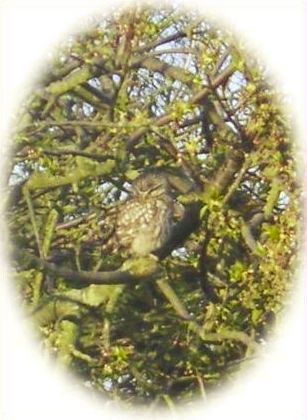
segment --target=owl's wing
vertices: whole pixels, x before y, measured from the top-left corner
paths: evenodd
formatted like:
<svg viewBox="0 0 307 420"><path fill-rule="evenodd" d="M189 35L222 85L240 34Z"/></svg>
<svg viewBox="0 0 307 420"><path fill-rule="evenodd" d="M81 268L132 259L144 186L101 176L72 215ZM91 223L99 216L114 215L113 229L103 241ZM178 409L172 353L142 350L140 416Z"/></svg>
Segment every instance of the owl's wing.
<svg viewBox="0 0 307 420"><path fill-rule="evenodd" d="M118 234L120 221L123 211L125 212L125 206L128 201L117 203L117 204L107 209L107 210L99 222L99 232L100 242L102 246L102 251L106 252L118 252L122 248L122 244L119 240Z"/></svg>
<svg viewBox="0 0 307 420"><path fill-rule="evenodd" d="M173 205L173 218L176 223L179 222L184 218L185 214L186 211L184 206L180 203L174 200Z"/></svg>

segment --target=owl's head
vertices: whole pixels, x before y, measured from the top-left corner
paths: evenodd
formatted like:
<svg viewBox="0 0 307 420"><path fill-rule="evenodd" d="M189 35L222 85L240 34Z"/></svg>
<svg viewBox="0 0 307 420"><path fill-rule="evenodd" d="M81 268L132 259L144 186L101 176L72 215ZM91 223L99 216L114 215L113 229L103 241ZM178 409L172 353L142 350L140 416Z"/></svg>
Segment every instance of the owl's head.
<svg viewBox="0 0 307 420"><path fill-rule="evenodd" d="M170 189L168 181L166 177L163 173L156 171L148 171L139 176L132 184L132 194L145 197L147 196L154 197L158 197L164 194L170 194Z"/></svg>

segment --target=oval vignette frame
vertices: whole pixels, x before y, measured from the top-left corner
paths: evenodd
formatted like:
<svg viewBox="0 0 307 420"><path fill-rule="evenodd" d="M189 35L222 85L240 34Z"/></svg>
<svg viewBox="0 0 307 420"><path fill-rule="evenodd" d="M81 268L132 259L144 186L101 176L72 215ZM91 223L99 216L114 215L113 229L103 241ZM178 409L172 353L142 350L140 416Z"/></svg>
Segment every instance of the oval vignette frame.
<svg viewBox="0 0 307 420"><path fill-rule="evenodd" d="M296 315L294 311L292 315L294 320L295 321L291 320L288 325L286 325L286 321L282 329L286 331L289 331L289 325L292 325L292 327L290 327L290 330L293 330L293 326L296 324L292 324L293 322L295 323L300 315ZM19 314L17 314L18 310L17 309L16 314L11 314L12 322L15 323L15 325L12 329L14 335L16 332L16 328L21 328L17 326L16 326L16 322L19 322ZM31 354L32 350L34 352L33 355L34 355L36 350L31 348L32 347L31 343L25 343L25 345L26 353L30 352ZM299 314L304 314L304 308L302 303L302 307L298 313ZM23 333L22 332L18 332L20 333L17 333L17 337L21 337L25 338ZM11 292L8 287L8 297L9 299L13 297L9 295ZM277 388L278 390L279 383L278 383L279 381L277 380L275 385ZM271 344L273 349L276 345L277 341L273 344L272 342ZM16 382L16 373L18 377L18 372L14 371L15 380ZM283 336L284 332L282 333L280 333L282 342L283 342ZM28 359L25 359L30 361L31 359L30 354L27 355ZM227 405L228 398L229 400L228 396L225 396L225 399ZM19 353L19 357L21 357L21 360L24 356L23 355ZM294 107L293 109L297 111L299 107ZM26 397L22 396L21 400L22 402L25 398ZM84 404L87 405L86 398L84 400ZM63 390L66 389L66 385L63 385ZM296 98L295 101L298 102L301 100ZM9 397L5 403L7 404L7 401L11 401ZM284 356L280 356L282 361L283 359ZM35 359L32 359L32 362L36 362ZM243 381L247 379L248 378L240 379ZM302 127L300 127L300 131L302 132ZM10 358L15 357L17 357L11 355ZM303 360L302 356L301 359L297 359L302 361ZM57 381L57 379L53 378L52 381L55 380ZM55 384L51 385L51 390L54 385ZM41 368L41 369L45 369L42 365ZM41 12L43 17L44 13L44 12ZM298 120L298 125L300 125L300 120L299 122ZM4 250L2 254L5 254L5 250ZM33 382L33 386L35 389L35 385ZM71 398L71 402L73 402L73 398ZM254 37L255 41L257 38L258 37ZM40 375L41 374L37 372L36 374ZM22 387L26 390L27 389L26 387ZM68 414L70 412L69 408L68 410ZM260 366L256 368L258 369L259 368L260 370ZM50 367L47 367L47 372L49 368ZM230 28L231 26L231 22L229 26ZM268 60L268 64L270 65L270 63ZM294 331L295 333L295 329L298 327L295 327ZM11 389L9 384L9 390ZM295 405L292 405L292 409L294 406ZM29 65L29 69L30 67L32 65ZM300 136L302 139L302 134ZM43 374L41 377L42 377L45 375ZM47 385L47 384L48 380L46 383L46 387ZM230 399L232 398L230 394ZM270 412L270 409L268 409L269 411L267 412ZM9 408L5 409L8 410L9 410ZM298 290L296 293L298 294ZM18 354L18 350L16 353ZM298 368L298 372L299 374L299 370ZM68 383L68 387L69 389L69 385ZM48 391L46 394L48 395ZM224 398L223 396L220 398ZM239 416L241 415L237 413ZM293 297L295 294L294 292ZM80 410L79 415L81 412ZM61 8L58 9L61 10ZM53 36L50 37L53 38ZM274 71L271 72L274 73ZM284 76L285 75L281 76L284 77ZM299 289L299 288L300 287L296 288ZM16 348L15 352L17 350ZM265 393L262 394L265 395ZM27 408L30 409L30 407ZM118 415L120 415L119 412ZM278 372L278 367L277 370ZM44 394L43 392L42 395ZM29 398L29 393L28 396ZM241 417L236 417L239 418ZM264 7L263 5L262 7ZM10 109L12 109L11 107ZM299 120L299 118L297 119ZM7 305L7 303L5 304ZM6 307L7 310L7 306ZM299 338L298 336L297 338ZM8 354L7 352L6 354ZM40 370L39 368L38 370ZM25 376L27 376L26 374ZM59 412L61 412L60 410ZM115 415L117 415L116 413ZM297 418L299 418L298 416ZM73 30L73 27L72 28ZM256 42L255 43L256 45ZM31 59L30 60L31 62ZM26 84L26 81L25 82ZM290 372L289 373L290 375ZM62 385L61 386L62 388ZM227 395L227 392L226 393ZM18 400L18 397L17 398ZM35 399L34 400L35 402ZM8 405L7 406L8 408ZM16 411L15 412L16 414ZM240 411L239 412L240 414ZM94 416L94 413L93 414ZM242 414L243 416L243 413ZM17 420L17 417L16 418ZM35 417L34 418L35 420Z"/></svg>

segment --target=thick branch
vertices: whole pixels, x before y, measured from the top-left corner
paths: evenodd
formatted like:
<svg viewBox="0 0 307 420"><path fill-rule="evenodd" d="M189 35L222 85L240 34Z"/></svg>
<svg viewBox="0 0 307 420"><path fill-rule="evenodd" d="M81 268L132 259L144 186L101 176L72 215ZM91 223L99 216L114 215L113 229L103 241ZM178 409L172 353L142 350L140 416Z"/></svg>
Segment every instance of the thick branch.
<svg viewBox="0 0 307 420"><path fill-rule="evenodd" d="M180 67L171 65L165 62L153 57L137 57L133 59L131 65L130 63L131 68L138 68L142 67L154 72L158 72L163 74L164 76L169 77L182 82L188 85L191 85L194 77L194 75Z"/></svg>
<svg viewBox="0 0 307 420"><path fill-rule="evenodd" d="M213 196L217 196L224 192L228 186L233 180L236 174L241 167L244 160L244 155L240 152L233 152L227 159L225 163L212 179L208 182L207 187L205 194L207 198L211 198Z"/></svg>
<svg viewBox="0 0 307 420"><path fill-rule="evenodd" d="M174 228L170 241L161 249L157 253L158 257L163 259L184 242L189 236L192 233L198 228L200 223L199 212L205 201L207 201L214 197L218 196L223 193L228 186L233 180L238 170L240 170L243 160L243 154L234 151L227 159L227 161L206 184L205 189L202 193L197 192L197 186L194 186L195 195L192 188L183 192L189 196L189 191L194 198L191 204L187 205L185 214L182 220Z"/></svg>
<svg viewBox="0 0 307 420"><path fill-rule="evenodd" d="M191 101L192 104L197 104L201 103L205 99L212 89L216 89L219 86L224 84L234 72L235 70L234 66L230 65L230 66L226 68L223 72L216 76L211 83L211 89L209 87L205 87L196 94L193 97Z"/></svg>
<svg viewBox="0 0 307 420"><path fill-rule="evenodd" d="M74 70L78 68L83 62L78 58L74 57L71 57L71 59L59 69L55 68L51 71L47 73L46 73L41 81L42 84L46 86L50 83L60 79L66 76Z"/></svg>
<svg viewBox="0 0 307 420"><path fill-rule="evenodd" d="M110 106L112 106L114 101L113 97L102 92L102 91L88 83L84 83L82 86L89 92L92 94L101 101L106 104Z"/></svg>
<svg viewBox="0 0 307 420"><path fill-rule="evenodd" d="M79 156L86 157L101 162L114 158L110 155L105 155L87 152L82 150L77 150L65 148L61 149L53 149L55 150L47 149L41 149L40 152L47 155L56 156L65 156L63 155Z"/></svg>
<svg viewBox="0 0 307 420"><path fill-rule="evenodd" d="M58 267L54 264L46 261L34 255L23 250L15 250L16 254L29 259L34 266L41 269L46 270L50 273L76 283L80 283L85 287L89 284L102 284L107 285L130 284L137 283L142 280L148 279L146 280L154 279L159 270L159 266L157 260L152 257L131 259L126 261L119 270L109 271L101 271L97 272L87 271L77 271Z"/></svg>
<svg viewBox="0 0 307 420"><path fill-rule="evenodd" d="M186 31L177 31L179 32L170 35L163 38L159 38L138 48L136 51L138 53L143 53L150 50L162 45L176 40L182 38L186 37L187 35Z"/></svg>
<svg viewBox="0 0 307 420"><path fill-rule="evenodd" d="M187 37L190 35L200 35L204 33L204 31L202 30L191 30L191 28L187 28L186 30L181 30L177 32L162 38L160 37L159 37L153 41L146 44L138 48L135 52L138 53L143 53L151 50L167 43L173 42L177 40L182 38Z"/></svg>

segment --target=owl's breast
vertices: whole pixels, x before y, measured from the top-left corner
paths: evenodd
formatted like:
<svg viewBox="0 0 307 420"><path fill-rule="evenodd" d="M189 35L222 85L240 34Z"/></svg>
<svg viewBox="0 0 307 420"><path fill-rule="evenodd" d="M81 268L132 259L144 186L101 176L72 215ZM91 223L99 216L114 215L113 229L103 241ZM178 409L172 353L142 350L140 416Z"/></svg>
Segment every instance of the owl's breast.
<svg viewBox="0 0 307 420"><path fill-rule="evenodd" d="M157 199L155 200L140 201L132 200L126 203L125 211L118 220L117 233L117 237L123 247L125 247L132 255L145 256L155 251L164 245L169 240L172 224L172 201L169 199Z"/></svg>

